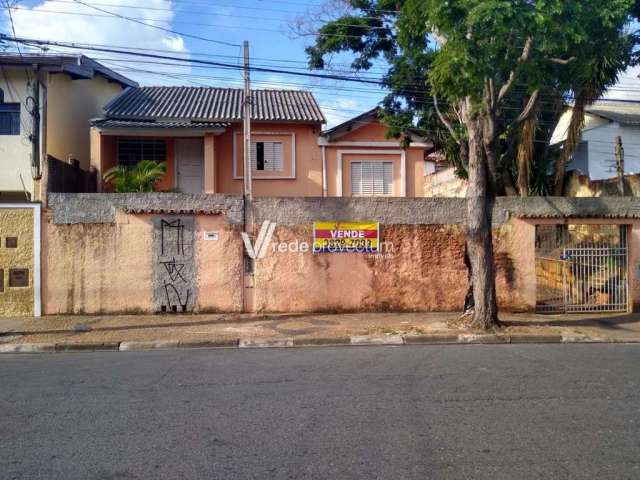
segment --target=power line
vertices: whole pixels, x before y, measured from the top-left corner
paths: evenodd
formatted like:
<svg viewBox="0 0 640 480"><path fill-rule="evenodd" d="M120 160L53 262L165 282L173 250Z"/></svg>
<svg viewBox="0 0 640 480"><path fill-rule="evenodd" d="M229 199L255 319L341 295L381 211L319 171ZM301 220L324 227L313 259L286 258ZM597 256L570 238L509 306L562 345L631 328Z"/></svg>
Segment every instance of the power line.
<svg viewBox="0 0 640 480"><path fill-rule="evenodd" d="M255 10L276 11L287 13L304 13L295 11L281 9L277 10L261 7L237 5L219 4L213 4L207 1L181 0L171 0L176 4L181 5L179 4L206 6L226 7ZM269 3L294 5L298 5L306 7L321 7L323 4L308 2L297 2L282 0L270 0ZM379 12L387 14L397 14L400 12L396 10L376 9L371 9L372 12Z"/></svg>
<svg viewBox="0 0 640 480"><path fill-rule="evenodd" d="M200 10L179 10L179 12L172 8L152 7L146 6L119 4L91 2L90 4L94 6L113 7L140 10L145 10L178 13L185 15L195 15L202 17L204 13ZM266 21L275 21L282 22L284 18L278 17L271 17L242 15L216 12L215 16L221 16L237 18L265 20ZM208 6L214 6L233 8L247 8L253 11L270 11L286 13L297 13L302 14L302 12L292 12L288 10L279 10L251 7L245 7L234 5L219 5L205 4ZM73 0L47 0L51 3L72 4L77 3ZM357 18L375 20L383 20L383 17L378 16L374 17L360 16ZM361 25L339 24L342 26L359 26Z"/></svg>
<svg viewBox="0 0 640 480"><path fill-rule="evenodd" d="M146 26L175 34L200 40L213 42L235 47L239 45L198 36L179 32L166 28L144 22L145 18L135 17L130 17L114 13L108 14L101 14L38 9L36 10L20 7L14 7L13 10L20 10L40 14L53 14L79 16L95 18L109 18L113 17L128 20ZM152 19L151 21L170 24L180 24L194 26L199 26L221 28L236 30L238 26L211 23L178 21L172 20ZM364 35L337 34L331 33L311 32L308 34L323 37L360 38ZM266 28L243 26L242 30L248 30L279 33L284 33L280 30ZM392 27L371 27L367 26L353 25L353 26L365 31L371 29L390 30ZM82 3L82 4L98 10L105 12L105 10ZM73 0L73 2L79 2L79 0Z"/></svg>
<svg viewBox="0 0 640 480"><path fill-rule="evenodd" d="M240 44L236 44L224 41L216 40L208 38L177 31L167 28L147 23L139 19L130 17L123 15L91 5L80 0L72 0L76 3L84 6L107 14L111 16L126 20L145 26L173 34L195 39L232 47L240 47Z"/></svg>
<svg viewBox="0 0 640 480"><path fill-rule="evenodd" d="M189 59L172 56L126 51L111 48L79 46L73 43L21 38L17 37L10 37L5 34L0 34L0 40L9 41L14 41L29 45L42 46L55 46L64 48L97 51L126 55L137 56L167 60L173 60L178 62L191 63L221 67L236 70L244 69L241 65L197 59ZM252 67L249 68L253 71L269 73L278 73L288 75L330 79L352 82L373 84L378 85L384 85L381 80L360 79L338 75L312 73L310 72L302 72L264 67Z"/></svg>
<svg viewBox="0 0 640 480"><path fill-rule="evenodd" d="M18 41L27 44L43 45L85 50L89 50L126 55L166 60L171 60L186 63L193 63L199 65L206 65L224 69L239 70L244 67L234 64L194 59L181 58L172 56L151 54L120 50L108 48L80 46L73 43L48 41L33 39L25 39L19 38ZM287 75L344 81L374 85L388 88L382 79L366 79L327 74L321 74L309 72L300 72L273 68L259 67L250 67L252 71L271 73L276 73ZM424 103L432 103L432 100L426 100L424 94L424 90L412 90L405 88L405 92L414 93L416 97L425 99ZM5 35L0 33L0 39L17 41ZM504 109L520 110L520 107L509 107L505 106ZM442 102L444 106L447 102Z"/></svg>
<svg viewBox="0 0 640 480"><path fill-rule="evenodd" d="M79 47L81 46L104 47L122 49L126 49L130 51L137 51L148 52L165 53L175 55L184 55L188 57L222 58L233 59L238 59L237 55L214 54L201 52L179 52L172 50L153 48L147 48L131 46L126 46L110 44L79 42L74 42L75 45ZM309 64L306 61L298 60L258 57L253 57L254 60L273 62L277 62L299 64ZM341 63L336 63L337 66L348 66L347 64ZM378 69L376 70L385 73L386 73L387 69ZM29 47L38 49L41 47ZM377 69L371 69L369 71L373 71Z"/></svg>
<svg viewBox="0 0 640 480"><path fill-rule="evenodd" d="M118 54L168 60L173 60L178 62L189 63L212 66L225 69L238 70L244 68L238 65L220 62L216 62L196 59L189 59L163 55L159 55L127 51L106 48L79 46L73 43L57 42L32 39L12 38L4 34L0 34L0 40L11 41L16 41L28 45L32 44L38 46L55 46L64 48L92 50ZM251 70L260 72L275 73L305 77L336 80L387 87L382 80L378 80L362 79L337 75L328 75L306 72L301 72L271 68L259 67L251 67ZM607 101L638 103L627 99L607 99ZM506 109L520 110L522 107L502 107ZM432 102L426 100L422 103L428 104ZM424 91L416 91L420 94Z"/></svg>

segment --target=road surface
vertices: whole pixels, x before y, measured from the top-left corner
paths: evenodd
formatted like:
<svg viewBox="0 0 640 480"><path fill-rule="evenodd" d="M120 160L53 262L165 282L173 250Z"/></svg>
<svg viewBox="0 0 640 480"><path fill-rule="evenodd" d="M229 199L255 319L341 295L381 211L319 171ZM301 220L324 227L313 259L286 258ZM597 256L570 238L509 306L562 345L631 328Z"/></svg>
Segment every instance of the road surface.
<svg viewBox="0 0 640 480"><path fill-rule="evenodd" d="M253 350L179 350L150 352L0 355L0 479L411 479L640 479L640 345L577 345L498 345L322 348Z"/></svg>

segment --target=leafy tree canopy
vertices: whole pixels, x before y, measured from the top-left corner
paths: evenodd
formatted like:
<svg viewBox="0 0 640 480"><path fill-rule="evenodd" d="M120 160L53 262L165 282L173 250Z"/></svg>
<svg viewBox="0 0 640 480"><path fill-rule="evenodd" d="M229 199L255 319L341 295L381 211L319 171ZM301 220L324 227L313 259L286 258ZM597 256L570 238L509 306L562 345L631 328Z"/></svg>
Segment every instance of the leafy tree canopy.
<svg viewBox="0 0 640 480"><path fill-rule="evenodd" d="M345 52L353 53L352 67L357 70L369 70L377 60L384 59L390 66L382 81L390 92L384 100L385 119L391 127L391 135L399 136L410 126L426 129L437 138L462 175L466 174L466 150L459 147L468 134L460 118L459 101L472 101L476 113L481 114L487 107L487 90L491 85L496 98L497 127L500 138L499 165L508 187L519 175L517 159L522 122L514 122L534 95L531 111L534 125L526 139L532 158L546 166L528 165L527 174L537 170L544 176L552 159L547 143L566 103L576 101L580 110L598 98L606 88L614 84L620 72L635 62L634 51L636 36L631 30L631 20L640 14L640 2L629 0L614 0L604 3L599 0L395 0L344 0L351 7L349 13L319 27L315 42L307 51L310 68L324 68L331 54ZM563 164L579 140L582 115L580 111L573 126L574 135L564 154L555 160L555 166L564 174ZM525 194L532 190L549 191L549 186L535 184L541 180L535 177L519 183ZM446 128L435 107L434 97L438 100L442 115L451 128Z"/></svg>

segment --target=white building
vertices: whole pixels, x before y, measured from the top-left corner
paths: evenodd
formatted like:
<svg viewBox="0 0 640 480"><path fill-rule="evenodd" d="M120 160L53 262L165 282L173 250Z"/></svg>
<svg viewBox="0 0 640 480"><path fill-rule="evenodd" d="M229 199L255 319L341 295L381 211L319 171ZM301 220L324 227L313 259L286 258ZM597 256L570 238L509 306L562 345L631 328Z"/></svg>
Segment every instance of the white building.
<svg viewBox="0 0 640 480"><path fill-rule="evenodd" d="M66 162L72 159L78 161L81 168L88 170L90 162L90 129L89 120L101 114L102 107L126 87L137 86L135 82L82 55L63 55L1 54L0 59L0 201L35 200L40 198L39 188L44 160L49 155Z"/></svg>
<svg viewBox="0 0 640 480"><path fill-rule="evenodd" d="M584 126L581 143L574 153L566 171L577 170L596 181L616 177L615 143L616 137L621 136L624 152L624 174L640 174L640 102L619 103L606 101L601 101L591 106L586 109ZM553 134L551 141L552 146L565 141L573 110L570 107L562 116Z"/></svg>

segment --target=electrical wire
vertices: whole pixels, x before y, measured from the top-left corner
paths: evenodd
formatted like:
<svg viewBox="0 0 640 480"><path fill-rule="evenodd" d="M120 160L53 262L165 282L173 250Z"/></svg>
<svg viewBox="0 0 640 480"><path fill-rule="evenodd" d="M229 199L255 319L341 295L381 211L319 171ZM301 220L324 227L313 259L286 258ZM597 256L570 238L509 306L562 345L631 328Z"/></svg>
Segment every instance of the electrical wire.
<svg viewBox="0 0 640 480"><path fill-rule="evenodd" d="M233 47L240 47L241 45L200 36L177 31L167 28L147 23L139 19L130 17L97 7L80 0L72 0L76 3L84 6L107 14L114 17L130 21L134 23L153 28L172 34L213 43Z"/></svg>
<svg viewBox="0 0 640 480"><path fill-rule="evenodd" d="M196 35L180 32L167 28L145 22L146 18L125 16L83 3L78 0L73 1L89 7L107 13L101 14L38 9L36 10L20 7L13 7L13 10L20 10L40 14L51 14L66 15L99 18L108 18L112 17L122 19L177 35L204 41L236 47L241 45L207 38ZM150 21L162 23L221 28L237 30L238 26L200 22L191 22L174 20L152 19ZM309 32L309 36L352 38L360 39L364 35L356 35L337 33ZM278 30L271 28L264 28L249 26L242 26L243 30L283 33L282 30ZM370 29L383 30L391 30L391 27L374 27L355 25L353 27L366 31ZM0 9L6 9L5 6Z"/></svg>

